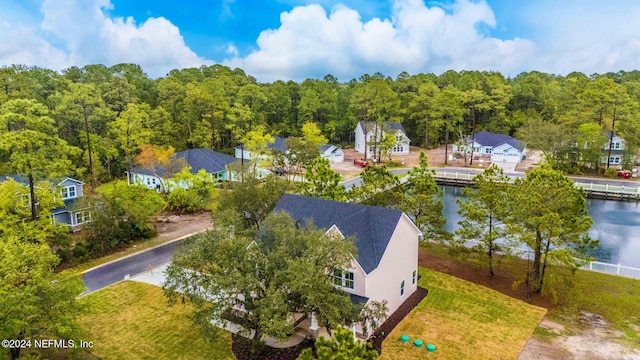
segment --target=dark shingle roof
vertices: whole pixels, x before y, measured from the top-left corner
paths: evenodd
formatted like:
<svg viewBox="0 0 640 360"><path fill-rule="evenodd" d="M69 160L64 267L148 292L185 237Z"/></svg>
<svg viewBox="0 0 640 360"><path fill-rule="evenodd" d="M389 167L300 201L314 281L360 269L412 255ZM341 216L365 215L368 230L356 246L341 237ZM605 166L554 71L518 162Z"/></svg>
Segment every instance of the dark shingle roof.
<svg viewBox="0 0 640 360"><path fill-rule="evenodd" d="M352 303L355 304L365 304L368 302L369 298L361 296L355 294L349 293L350 298Z"/></svg>
<svg viewBox="0 0 640 360"><path fill-rule="evenodd" d="M208 149L202 148L190 149L185 151L179 152L174 155L177 158L183 158L191 168L190 173L195 174L202 169L211 174L221 172L226 170L227 165L237 160L237 158ZM133 173L147 175L154 175L152 171L139 166L131 169L130 172ZM162 176L164 175L162 171L158 171L157 175Z"/></svg>
<svg viewBox="0 0 640 360"><path fill-rule="evenodd" d="M522 150L524 146L518 140L510 136L503 134L498 134L492 133L485 131L481 131L476 133L474 137L475 142L483 146L488 146L495 147L506 143L517 149Z"/></svg>
<svg viewBox="0 0 640 360"><path fill-rule="evenodd" d="M402 124L396 122L386 121L383 127L386 130L400 130L404 133L406 133L402 125ZM360 124L363 128L365 134L369 132L369 131L373 129L376 123L372 121L366 121L368 122L361 121Z"/></svg>
<svg viewBox="0 0 640 360"><path fill-rule="evenodd" d="M357 261L367 274L377 268L380 262L398 222L403 213L399 210L356 204L347 203L289 194L285 194L275 207L275 211L286 211L294 220L302 222L310 219L316 227L328 229L335 224L343 235L347 237L354 236L357 250Z"/></svg>

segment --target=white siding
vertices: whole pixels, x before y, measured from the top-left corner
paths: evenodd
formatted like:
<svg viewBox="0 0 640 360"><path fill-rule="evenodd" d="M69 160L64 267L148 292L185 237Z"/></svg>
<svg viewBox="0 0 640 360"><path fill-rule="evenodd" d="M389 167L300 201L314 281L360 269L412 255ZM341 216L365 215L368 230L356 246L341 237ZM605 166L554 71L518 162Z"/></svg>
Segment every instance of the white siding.
<svg viewBox="0 0 640 360"><path fill-rule="evenodd" d="M412 294L417 290L417 283L412 285L412 279L413 271L417 270L418 266L418 254L419 232L407 217L403 215L397 225L378 267L366 277L365 290L365 296L371 300L378 301L388 300L389 315L396 311L401 304ZM403 280L405 284L404 296L400 294L400 285Z"/></svg>

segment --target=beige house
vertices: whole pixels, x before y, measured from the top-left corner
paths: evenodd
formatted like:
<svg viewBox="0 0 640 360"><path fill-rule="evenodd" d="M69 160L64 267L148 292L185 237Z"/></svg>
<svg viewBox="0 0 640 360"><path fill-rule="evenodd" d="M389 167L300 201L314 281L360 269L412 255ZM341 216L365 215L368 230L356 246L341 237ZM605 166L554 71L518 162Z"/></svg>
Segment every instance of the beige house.
<svg viewBox="0 0 640 360"><path fill-rule="evenodd" d="M405 213L399 210L334 201L288 194L285 194L276 206L274 211L286 211L294 220L302 222L311 220L316 227L325 229L342 237L354 237L358 255L353 260L350 267L334 273L334 284L349 294L354 303L366 303L370 301L387 301L388 310L387 317L395 312L406 299L417 290L418 250L419 239L422 234ZM363 329L356 326L355 330L363 337L373 334L372 329Z"/></svg>

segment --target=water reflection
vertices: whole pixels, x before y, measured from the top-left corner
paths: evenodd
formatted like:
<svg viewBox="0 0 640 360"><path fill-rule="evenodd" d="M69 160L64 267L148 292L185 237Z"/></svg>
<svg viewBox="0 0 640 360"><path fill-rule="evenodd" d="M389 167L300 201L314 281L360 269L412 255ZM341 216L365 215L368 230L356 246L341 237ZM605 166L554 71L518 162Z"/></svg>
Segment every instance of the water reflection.
<svg viewBox="0 0 640 360"><path fill-rule="evenodd" d="M588 199L588 209L594 223L589 233L592 238L600 240L600 246L591 254L599 261L611 263L619 263L623 265L640 268L640 202L625 202L608 200ZM458 209L456 199L462 197L461 187L441 186L444 192L443 203L443 212L446 219L445 229L450 232L455 231L461 218L457 213Z"/></svg>

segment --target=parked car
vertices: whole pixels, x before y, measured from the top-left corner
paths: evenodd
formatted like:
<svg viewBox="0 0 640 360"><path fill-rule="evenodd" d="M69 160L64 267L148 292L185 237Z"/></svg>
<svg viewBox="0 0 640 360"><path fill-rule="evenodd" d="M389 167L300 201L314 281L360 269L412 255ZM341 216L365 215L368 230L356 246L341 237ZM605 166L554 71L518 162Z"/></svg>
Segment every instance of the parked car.
<svg viewBox="0 0 640 360"><path fill-rule="evenodd" d="M632 175L632 172L628 170L619 170L617 176L619 178L630 179Z"/></svg>
<svg viewBox="0 0 640 360"><path fill-rule="evenodd" d="M272 170L276 175L281 176L285 175L287 172L287 170L285 168L277 167Z"/></svg>
<svg viewBox="0 0 640 360"><path fill-rule="evenodd" d="M354 159L354 164L364 168L365 166L366 168L369 164L368 161L363 160L359 159Z"/></svg>

